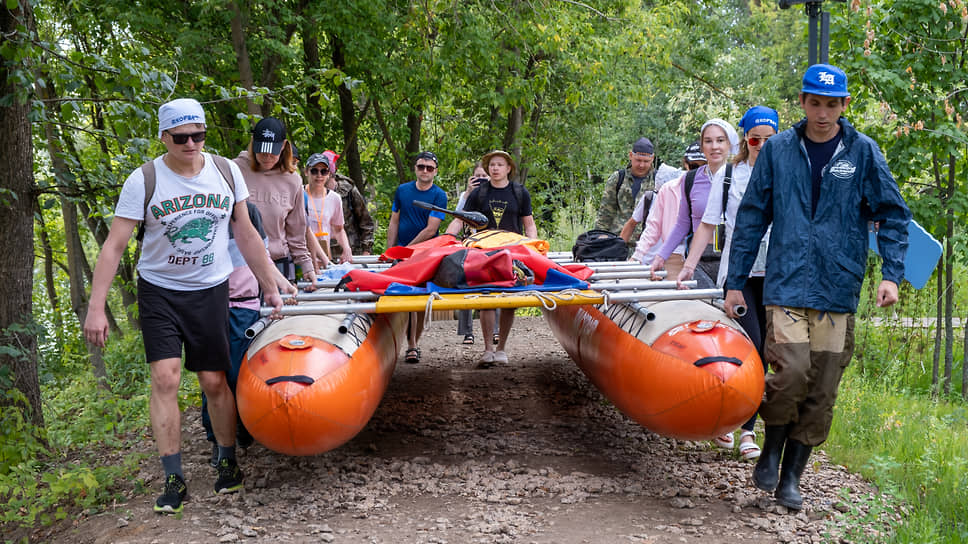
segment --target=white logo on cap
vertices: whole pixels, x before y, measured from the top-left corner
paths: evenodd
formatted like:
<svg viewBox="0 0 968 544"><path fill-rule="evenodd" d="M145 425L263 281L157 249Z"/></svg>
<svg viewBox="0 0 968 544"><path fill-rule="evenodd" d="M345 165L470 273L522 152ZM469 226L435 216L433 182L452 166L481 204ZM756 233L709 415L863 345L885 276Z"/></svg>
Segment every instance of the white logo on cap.
<svg viewBox="0 0 968 544"><path fill-rule="evenodd" d="M828 85L835 85L835 75L825 71L821 71L818 76L819 82Z"/></svg>
<svg viewBox="0 0 968 544"><path fill-rule="evenodd" d="M275 134L272 130L266 129L262 132L262 134L263 138L273 140L275 139Z"/></svg>

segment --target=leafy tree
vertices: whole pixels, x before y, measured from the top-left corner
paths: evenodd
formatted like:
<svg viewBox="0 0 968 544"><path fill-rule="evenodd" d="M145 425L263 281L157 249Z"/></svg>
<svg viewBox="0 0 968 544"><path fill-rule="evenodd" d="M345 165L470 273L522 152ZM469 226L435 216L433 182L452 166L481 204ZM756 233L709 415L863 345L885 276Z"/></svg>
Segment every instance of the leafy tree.
<svg viewBox="0 0 968 544"><path fill-rule="evenodd" d="M944 324L944 371L940 381L945 394L950 390L954 350L953 316L956 285L953 274L955 262L965 263L968 216L968 129L964 115L968 107L968 4L963 0L904 0L889 2L856 0L842 19L844 31L837 35L839 48L845 52L842 64L862 85L853 84L855 98L866 115L868 128L882 144L894 174L904 182L915 218L944 243L943 265L938 269L938 322ZM935 352L934 385L939 386L938 358L942 329L939 325ZM968 397L968 364L963 364L962 395Z"/></svg>
<svg viewBox="0 0 968 544"><path fill-rule="evenodd" d="M0 13L0 55L2 62L0 69L0 144L4 150L0 160L0 168L5 172L0 187L0 229L8 243L0 244L0 277L5 278L0 290L0 409L16 408L18 398L26 399L27 418L38 425L43 425L36 361L37 357L32 302L33 243L22 243L33 239L34 181L29 115L30 60L23 43L29 40L35 30L30 2L6 2Z"/></svg>

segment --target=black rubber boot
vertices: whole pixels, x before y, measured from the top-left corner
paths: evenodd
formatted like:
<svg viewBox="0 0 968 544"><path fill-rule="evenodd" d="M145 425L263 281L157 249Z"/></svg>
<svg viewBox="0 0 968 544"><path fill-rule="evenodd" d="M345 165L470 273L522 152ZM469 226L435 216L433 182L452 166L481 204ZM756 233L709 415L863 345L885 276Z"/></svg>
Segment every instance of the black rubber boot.
<svg viewBox="0 0 968 544"><path fill-rule="evenodd" d="M813 448L792 439L787 439L780 476L779 483L774 494L778 504L794 510L800 510L803 502L799 487L801 477Z"/></svg>
<svg viewBox="0 0 968 544"><path fill-rule="evenodd" d="M772 426L768 424L765 428L763 448L753 472L752 478L755 486L763 491L775 491L778 482L780 462L787 436L787 425Z"/></svg>

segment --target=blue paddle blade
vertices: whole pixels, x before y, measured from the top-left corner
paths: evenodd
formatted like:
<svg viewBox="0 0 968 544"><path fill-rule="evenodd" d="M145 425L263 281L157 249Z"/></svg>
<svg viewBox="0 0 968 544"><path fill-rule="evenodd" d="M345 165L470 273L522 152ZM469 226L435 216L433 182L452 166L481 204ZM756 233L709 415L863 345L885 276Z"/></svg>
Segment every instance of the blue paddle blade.
<svg viewBox="0 0 968 544"><path fill-rule="evenodd" d="M904 262L905 268L904 278L917 289L923 288L929 280L942 254L942 244L934 238L920 225L915 220L909 222L908 235L908 247ZM879 255L877 240L877 233L872 229L869 233L869 248Z"/></svg>

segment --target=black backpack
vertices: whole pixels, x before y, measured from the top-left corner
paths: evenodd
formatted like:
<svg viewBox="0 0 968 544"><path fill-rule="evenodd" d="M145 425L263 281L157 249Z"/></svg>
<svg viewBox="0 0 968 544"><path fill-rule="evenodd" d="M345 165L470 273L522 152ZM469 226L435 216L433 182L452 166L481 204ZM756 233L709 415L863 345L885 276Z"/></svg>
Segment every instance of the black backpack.
<svg viewBox="0 0 968 544"><path fill-rule="evenodd" d="M702 256L702 260L717 260L721 258L725 242L725 215L732 178L732 163L727 163L723 182L722 201L722 221L715 230L712 242L705 249ZM686 199L688 211L688 216L690 219L690 229L687 238L687 248L691 240L693 234L692 223L692 205L690 195L699 168L688 171L684 181L684 196Z"/></svg>
<svg viewBox="0 0 968 544"><path fill-rule="evenodd" d="M626 242L619 236L608 231L594 229L579 235L572 249L573 259L578 262L613 261L623 261L628 259L629 253L629 248Z"/></svg>

